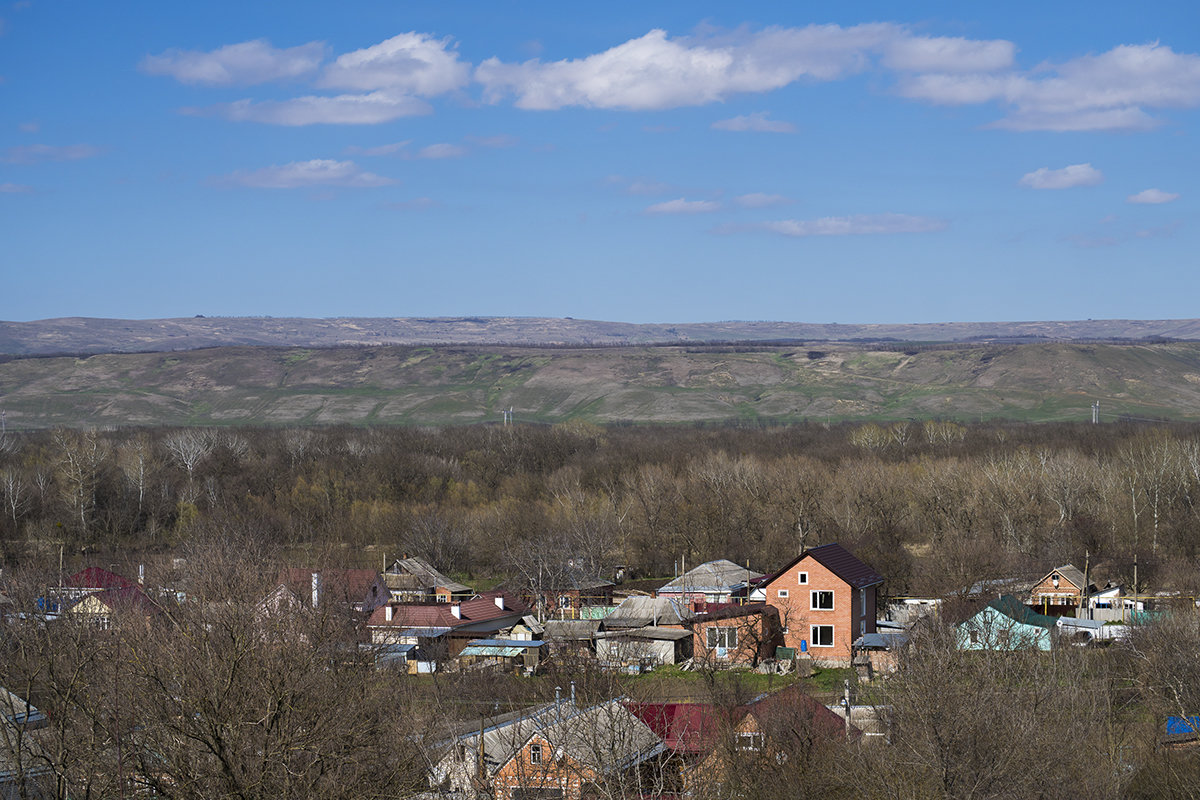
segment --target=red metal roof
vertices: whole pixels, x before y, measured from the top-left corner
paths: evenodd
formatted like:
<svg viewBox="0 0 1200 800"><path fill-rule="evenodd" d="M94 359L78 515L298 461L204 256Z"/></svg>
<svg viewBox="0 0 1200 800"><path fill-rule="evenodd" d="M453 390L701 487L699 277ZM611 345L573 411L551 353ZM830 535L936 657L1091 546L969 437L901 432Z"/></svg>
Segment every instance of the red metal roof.
<svg viewBox="0 0 1200 800"><path fill-rule="evenodd" d="M72 575L65 580L64 586L71 588L98 589L125 588L137 586L134 582L103 568L95 567L89 567Z"/></svg>

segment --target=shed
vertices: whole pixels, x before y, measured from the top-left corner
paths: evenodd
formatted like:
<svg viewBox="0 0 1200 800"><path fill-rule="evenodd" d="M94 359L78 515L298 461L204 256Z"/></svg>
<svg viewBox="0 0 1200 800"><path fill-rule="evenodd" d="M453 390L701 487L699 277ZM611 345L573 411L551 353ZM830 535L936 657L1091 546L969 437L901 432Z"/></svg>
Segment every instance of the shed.
<svg viewBox="0 0 1200 800"><path fill-rule="evenodd" d="M598 660L609 666L619 667L636 666L651 666L679 663L692 657L693 651L693 633L689 630L651 626L636 629L605 631L596 633L596 652Z"/></svg>

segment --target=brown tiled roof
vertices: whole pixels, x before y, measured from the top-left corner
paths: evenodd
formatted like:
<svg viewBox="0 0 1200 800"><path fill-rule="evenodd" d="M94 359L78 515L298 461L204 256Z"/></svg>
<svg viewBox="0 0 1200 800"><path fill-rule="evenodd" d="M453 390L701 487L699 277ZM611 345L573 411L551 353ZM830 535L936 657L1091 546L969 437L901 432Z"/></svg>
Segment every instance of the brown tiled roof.
<svg viewBox="0 0 1200 800"><path fill-rule="evenodd" d="M831 543L809 549L767 578L762 581L763 585L770 583L809 556L828 569L852 587L861 588L882 583L884 578L838 543Z"/></svg>
<svg viewBox="0 0 1200 800"><path fill-rule="evenodd" d="M386 607L380 607L373 612L368 621L368 626L421 627L444 627L453 628L507 616L523 615L530 610L527 606L508 593L502 592L488 592L459 604L461 617L456 619L451 610L452 603L406 604L391 604L393 616L390 622L386 618ZM504 598L504 609L499 608L494 601L499 595Z"/></svg>

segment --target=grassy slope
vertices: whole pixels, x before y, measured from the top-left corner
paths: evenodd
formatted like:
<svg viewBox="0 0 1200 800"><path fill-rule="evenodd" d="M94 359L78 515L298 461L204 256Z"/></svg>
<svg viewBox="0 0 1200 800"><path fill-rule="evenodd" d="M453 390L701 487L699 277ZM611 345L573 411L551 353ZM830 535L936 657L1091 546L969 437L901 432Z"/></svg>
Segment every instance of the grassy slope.
<svg viewBox="0 0 1200 800"><path fill-rule="evenodd" d="M490 347L389 347L317 350L244 347L181 352L19 360L0 364L0 404L13 428L71 425L176 424L449 424L499 419L501 409L513 406L517 420L552 422L565 420L663 422L740 419L801 420L1006 417L1031 420L1088 419L1092 401L1099 400L1104 414L1200 419L1200 344L1090 345L1054 344L971 346L915 353L828 348L820 358L810 358L807 350L783 348L730 352L690 351L684 347L577 349L509 349Z"/></svg>

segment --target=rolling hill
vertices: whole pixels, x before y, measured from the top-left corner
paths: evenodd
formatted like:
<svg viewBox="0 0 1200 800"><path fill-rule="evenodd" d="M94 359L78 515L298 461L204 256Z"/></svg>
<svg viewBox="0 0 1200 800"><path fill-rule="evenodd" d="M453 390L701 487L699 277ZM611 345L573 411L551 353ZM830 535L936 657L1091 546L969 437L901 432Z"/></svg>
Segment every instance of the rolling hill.
<svg viewBox="0 0 1200 800"><path fill-rule="evenodd" d="M550 423L564 421L662 423L736 420L771 421L934 418L957 419L1088 420L1092 401L1099 401L1105 421L1121 416L1200 420L1200 343L1111 344L1050 341L1018 344L968 343L953 345L688 345L611 347L411 346L312 348L241 346L178 351L11 359L0 364L0 404L10 429L68 426L306 424L455 424L499 421L501 410L512 407L517 421Z"/></svg>

